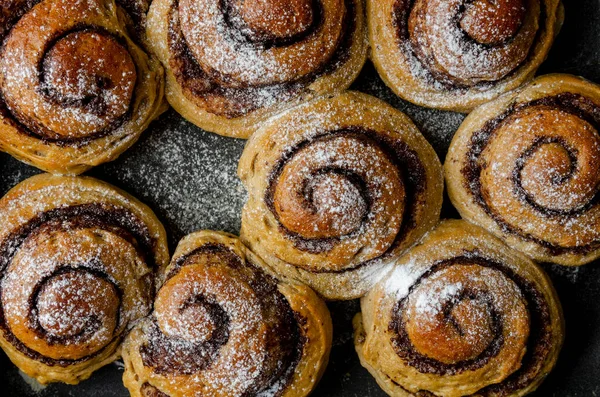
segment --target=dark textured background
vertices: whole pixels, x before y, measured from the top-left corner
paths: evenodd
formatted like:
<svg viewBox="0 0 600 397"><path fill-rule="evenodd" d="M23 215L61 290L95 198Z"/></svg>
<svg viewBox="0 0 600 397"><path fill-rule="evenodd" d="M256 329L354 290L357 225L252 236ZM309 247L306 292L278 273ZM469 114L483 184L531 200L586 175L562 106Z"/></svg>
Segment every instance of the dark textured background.
<svg viewBox="0 0 600 397"><path fill-rule="evenodd" d="M88 173L110 182L132 193L152 207L167 227L172 248L182 235L200 229L225 230L236 234L240 224L239 213L245 197L242 187L235 174L238 159L245 141L224 138L204 132L183 120L172 110L151 126L138 143L117 161L97 168ZM600 396L600 262L575 269L546 266L553 279L563 305L567 324L567 337L557 367L534 396ZM561 72L578 74L600 84L600 0L565 0L566 20L560 35L540 73ZM330 303L335 326L335 340L329 367L314 396L377 397L385 395L358 362L352 344L351 318L358 309L358 302ZM0 353L0 396L129 396L121 381L122 370L117 364L104 367L78 386L52 385L38 392L32 390L4 354ZM353 88L380 97L411 116L435 148L443 161L452 135L464 117L458 114L423 109L398 99L381 82L369 62ZM0 196L20 181L38 172L0 153ZM455 217L456 213L446 201L444 212L445 217Z"/></svg>

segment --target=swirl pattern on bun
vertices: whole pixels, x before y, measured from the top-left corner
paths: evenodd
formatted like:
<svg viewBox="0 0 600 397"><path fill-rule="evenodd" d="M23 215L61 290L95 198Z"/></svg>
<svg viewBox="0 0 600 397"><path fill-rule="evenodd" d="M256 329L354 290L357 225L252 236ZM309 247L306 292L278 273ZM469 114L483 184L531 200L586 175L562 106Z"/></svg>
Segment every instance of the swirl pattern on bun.
<svg viewBox="0 0 600 397"><path fill-rule="evenodd" d="M382 78L395 93L407 100L422 106L465 112L519 86L533 77L537 69L545 59L562 23L564 10L559 0L501 0L497 1L477 0L368 0L367 9L370 39L372 43L371 57Z"/></svg>
<svg viewBox="0 0 600 397"><path fill-rule="evenodd" d="M24 372L42 383L61 382L74 384L89 377L93 371L117 359L120 354L119 346L125 334L135 321L145 316L150 310L154 292L154 273L167 265L168 255L165 231L150 209L122 191L92 178L58 177L39 175L23 182L9 192L0 202L0 345L12 361Z"/></svg>
<svg viewBox="0 0 600 397"><path fill-rule="evenodd" d="M139 12L132 16L112 0L75 1L59 0L46 0L39 2L12 1L0 8L0 21L5 23L0 30L0 38L3 42L0 52L0 148L17 158L49 172L64 174L78 174L96 165L113 160L133 144L152 121L163 111L164 73L159 61L149 55L129 37L130 30L138 41L142 41L141 33L135 31L143 11L135 2L127 2L127 9Z"/></svg>
<svg viewBox="0 0 600 397"><path fill-rule="evenodd" d="M222 135L247 138L258 128L258 124L280 111L319 95L326 94L347 88L358 75L366 59L367 48L365 20L362 0L163 0L153 1L149 15L148 32L154 49L167 69L167 97L172 106L187 119L202 128Z"/></svg>
<svg viewBox="0 0 600 397"><path fill-rule="evenodd" d="M597 85L570 75L548 75L539 78L515 93L508 94L475 110L463 123L453 139L445 165L449 196L463 217L482 226L503 239L511 246L524 252L536 260L569 265L584 265L600 256L600 89Z"/></svg>
<svg viewBox="0 0 600 397"><path fill-rule="evenodd" d="M220 396L252 396L271 395L292 397L308 395L316 385L326 366L331 345L332 331L331 317L324 303L306 286L279 281L264 271L260 260L242 245L237 238L223 233L204 231L186 236L180 243L166 273L166 281L158 292L153 314L138 325L128 337L124 345L125 383L133 396L169 396L174 397L195 395Z"/></svg>
<svg viewBox="0 0 600 397"><path fill-rule="evenodd" d="M437 223L441 207L443 184L440 164L434 151L408 117L383 102L364 94L349 92L334 97L319 99L282 114L263 126L248 143L241 159L238 172L249 193L249 198L243 212L241 236L248 246L281 274L305 282L328 299L351 299L363 295L388 265Z"/></svg>
<svg viewBox="0 0 600 397"><path fill-rule="evenodd" d="M564 326L561 307L553 287L545 273L532 262L480 228L463 221L454 220L443 222L416 247L400 259L393 270L361 300L361 313L354 318L356 348L363 366L369 370L383 389L391 396L408 397L417 395L470 396L523 396L535 390L555 365L564 337Z"/></svg>

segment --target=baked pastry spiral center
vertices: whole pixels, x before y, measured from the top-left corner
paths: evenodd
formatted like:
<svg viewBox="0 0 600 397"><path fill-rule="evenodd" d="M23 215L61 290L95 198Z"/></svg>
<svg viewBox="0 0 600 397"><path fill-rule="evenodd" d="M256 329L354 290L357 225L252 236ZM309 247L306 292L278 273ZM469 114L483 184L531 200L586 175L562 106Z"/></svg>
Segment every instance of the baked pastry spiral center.
<svg viewBox="0 0 600 397"><path fill-rule="evenodd" d="M408 332L417 350L422 354L447 364L451 364L475 358L482 353L494 339L493 324L489 307L483 302L474 298L467 298L456 302L444 302L444 304L450 306L445 313L440 313L432 318L426 318L425 323L419 323L421 316L414 315L408 323ZM443 315L448 316L440 319ZM436 334L431 335L432 331Z"/></svg>
<svg viewBox="0 0 600 397"><path fill-rule="evenodd" d="M580 208L590 202L596 194L596 189L600 181L600 163L591 161L586 164L578 164L577 156L571 149L564 146L564 142L554 142L548 139L539 141L530 150L530 155L523 158L523 167L520 171L520 183L529 198L542 207L558 211L565 211ZM583 173L581 169L591 167L590 172ZM593 160L593 158L583 158L583 160ZM600 149L597 141L595 147Z"/></svg>
<svg viewBox="0 0 600 397"><path fill-rule="evenodd" d="M243 21L245 26L248 30L247 35L255 41L264 41L288 39L305 33L313 24L315 17L315 11L313 8L314 1L310 0L233 0L232 3L233 8Z"/></svg>
<svg viewBox="0 0 600 397"><path fill-rule="evenodd" d="M447 364L455 364L462 361L473 360L484 352L497 336L499 326L493 300L488 294L490 280L494 280L498 285L507 283L503 280L500 281L495 273L473 265L461 265L448 268L421 283L413 292L407 304L406 313L407 320L406 324L408 336L419 353ZM527 311L522 303L513 308L527 319ZM465 280L460 274L473 270L473 276ZM514 286L503 285L506 289L515 290ZM480 277L492 277L484 282Z"/></svg>
<svg viewBox="0 0 600 397"><path fill-rule="evenodd" d="M394 340L396 352L402 356L427 358L432 368L457 368L473 366L477 367L494 356L502 354L506 368L516 369L524 353L529 335L530 322L528 308L517 284L500 271L474 263L470 263L467 259L460 263L438 269L415 285L408 297L398 304L393 315L401 319L391 323L391 329L403 336ZM426 367L425 372L431 371Z"/></svg>
<svg viewBox="0 0 600 397"><path fill-rule="evenodd" d="M95 134L107 128L128 111L136 80L136 70L135 65L127 49L114 38L106 34L85 30L68 34L53 45L46 54L43 61L42 80L42 90L50 99L68 107L80 107L89 117L83 117L81 122L91 124L86 128L76 127L68 123L57 123L48 127L56 134L56 138L65 137L81 137ZM97 118L92 116L102 116Z"/></svg>
<svg viewBox="0 0 600 397"><path fill-rule="evenodd" d="M291 232L308 239L338 238L358 231L381 213L389 214L386 227L382 227L380 238L388 237L391 241L382 250L387 249L398 232L404 211L405 190L399 170L390 159L378 146L363 138L345 134L337 136L327 137L310 143L296 151L283 168L275 186L273 197L275 211L282 225Z"/></svg>
<svg viewBox="0 0 600 397"><path fill-rule="evenodd" d="M493 45L501 44L507 41L516 35L524 20L526 12L525 4L525 0L475 0L466 4L464 13L460 19L460 27L474 40L482 44Z"/></svg>
<svg viewBox="0 0 600 397"><path fill-rule="evenodd" d="M275 200L277 211L283 224L289 226L289 230L309 238L326 238L349 234L358 229L361 225L368 209L368 202L363 195L364 190L344 175L333 172L327 172L317 176L311 181L307 183L303 191L296 190L294 195L286 195L285 192L295 187L285 185L291 180L286 178L276 191ZM306 215L301 223L295 218L298 213Z"/></svg>
<svg viewBox="0 0 600 397"><path fill-rule="evenodd" d="M107 328L107 335L111 336L117 325L119 302L117 292L109 281L96 277L90 273L78 271L74 269L49 278L41 287L37 297L36 308L39 322L44 331L56 338L73 338L97 329L101 324Z"/></svg>
<svg viewBox="0 0 600 397"><path fill-rule="evenodd" d="M540 3L535 0L478 0L474 1L460 0L416 0L408 18L408 34L415 54L420 62L429 70L436 80L449 85L469 87L479 83L497 81L505 77L525 61L535 40L540 16Z"/></svg>
<svg viewBox="0 0 600 397"><path fill-rule="evenodd" d="M531 153L528 159L522 166L521 173L521 177L523 188L529 193L534 196L542 195L544 191L544 187L551 185L556 185L567 180L572 174L576 166L574 162L570 151L559 143L560 142L551 142L532 148Z"/></svg>
<svg viewBox="0 0 600 397"><path fill-rule="evenodd" d="M510 191L515 198L525 202L538 212L560 215L574 214L584 210L595 200L600 182L600 137L594 127L589 122L575 114L556 108L540 106L530 106L522 109L506 119L497 127L493 140L482 153L487 163L481 174L482 194L484 199L493 210L503 215L510 224L519 224L518 220L503 208L511 201L505 192ZM510 152L497 149L502 147L512 148Z"/></svg>
<svg viewBox="0 0 600 397"><path fill-rule="evenodd" d="M229 324L230 320L228 314L214 301L214 297L208 298L203 295L195 295L198 291L191 290L189 285L183 284L173 284L171 293L175 296L170 298L164 294L159 295L156 303L165 309L155 313L159 327L164 334L170 337L183 339L197 344L215 340L225 341L229 333ZM174 317L173 313L178 313ZM222 334L220 338L218 333Z"/></svg>

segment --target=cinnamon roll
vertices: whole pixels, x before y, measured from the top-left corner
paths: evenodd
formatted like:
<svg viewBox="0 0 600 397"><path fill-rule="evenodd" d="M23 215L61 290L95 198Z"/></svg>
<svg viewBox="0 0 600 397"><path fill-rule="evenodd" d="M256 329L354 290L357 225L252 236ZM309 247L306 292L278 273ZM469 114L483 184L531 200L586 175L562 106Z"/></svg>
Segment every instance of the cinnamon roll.
<svg viewBox="0 0 600 397"><path fill-rule="evenodd" d="M406 397L413 396L523 396L535 390L554 366L564 338L564 326L560 303L548 277L538 266L479 227L463 221L444 221L437 229L427 235L423 242L400 259L393 270L361 301L361 313L354 318L355 345L362 364L390 396Z"/></svg>
<svg viewBox="0 0 600 397"><path fill-rule="evenodd" d="M43 174L33 177L16 186L0 202L0 345L11 360L21 370L41 383L60 382L75 384L91 375L93 371L119 358L122 338L135 321L145 316L150 310L154 292L154 272L164 268L168 262L168 251L164 229L150 209L122 191L92 178L60 177Z"/></svg>
<svg viewBox="0 0 600 397"><path fill-rule="evenodd" d="M358 75L366 59L367 51L366 27L362 0L157 0L152 3L148 17L148 32L154 52L158 55L167 71L167 100L185 118L205 130L232 137L247 138L257 129L259 124L277 112L318 95L346 89Z"/></svg>
<svg viewBox="0 0 600 397"><path fill-rule="evenodd" d="M581 265L600 257L600 87L577 77L566 75L548 75L539 78L515 93L508 94L475 110L463 123L453 139L446 162L446 174L449 196L463 218L480 225L503 239L511 246L525 253L536 260L567 265Z"/></svg>
<svg viewBox="0 0 600 397"><path fill-rule="evenodd" d="M475 107L519 86L533 77L537 69L545 59L562 23L564 11L561 0L367 0L369 35L372 45L371 57L381 77L396 94L409 101L422 106L464 112L469 112Z"/></svg>
<svg viewBox="0 0 600 397"><path fill-rule="evenodd" d="M158 292L153 314L137 325L124 342L123 355L125 365L124 382L133 397L164 396L176 397L193 396L229 397L242 396L307 396L315 386L327 365L332 337L331 319L325 304L307 286L279 281L264 271L261 260L242 245L238 239L225 233L202 231L185 237L180 243L166 272L166 281Z"/></svg>
<svg viewBox="0 0 600 397"><path fill-rule="evenodd" d="M115 2L111 0L46 0L38 1L8 0L0 4L0 86L0 148L19 159L49 172L64 174L78 174L94 166L114 159L132 145L155 118L166 109L164 105L164 71L158 60L147 54L129 36L129 32L141 41L144 6L145 0Z"/></svg>
<svg viewBox="0 0 600 397"><path fill-rule="evenodd" d="M356 92L347 92L334 97L318 99L277 116L262 127L248 142L240 161L238 173L250 196L243 210L241 239L279 274L304 282L328 299L351 299L362 296L376 281L386 267L438 222L441 207L443 184L440 163L434 151L407 116L375 98Z"/></svg>

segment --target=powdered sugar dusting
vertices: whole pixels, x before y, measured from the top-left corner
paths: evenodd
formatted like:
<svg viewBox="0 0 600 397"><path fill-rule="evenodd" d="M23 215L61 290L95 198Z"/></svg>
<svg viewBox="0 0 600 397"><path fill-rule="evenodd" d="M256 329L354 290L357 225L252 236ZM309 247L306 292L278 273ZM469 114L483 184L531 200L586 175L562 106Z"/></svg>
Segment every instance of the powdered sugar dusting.
<svg viewBox="0 0 600 397"><path fill-rule="evenodd" d="M463 287L462 283L458 282L456 283L452 283L440 285L439 288L430 289L428 293L418 294L415 302L416 310L421 314L427 314L433 316L437 315L442 310L444 302L456 300Z"/></svg>
<svg viewBox="0 0 600 397"><path fill-rule="evenodd" d="M38 124L61 137L78 137L96 133L110 127L120 117L126 113L136 81L135 65L127 49L106 33L82 32L72 33L54 43L52 39L57 33L51 29L31 29L32 21L45 17L49 24L68 25L67 20L74 15L79 16L82 9L89 8L91 15L97 17L107 11L98 7L98 2L80 0L72 3L58 2L55 7L60 7L61 13L53 13L48 5L41 4L26 13L7 38L0 66L2 89L5 99L17 111L14 116L31 129ZM27 37L31 40L23 45L23 37ZM54 44L47 48L40 43ZM95 58L89 53L95 51ZM94 106L82 106L86 103Z"/></svg>
<svg viewBox="0 0 600 397"><path fill-rule="evenodd" d="M387 278L384 286L386 294L393 296L395 300L400 300L407 296L410 289L419 278L426 270L416 265L416 259L414 259L408 263L404 263L401 265L395 266Z"/></svg>
<svg viewBox="0 0 600 397"><path fill-rule="evenodd" d="M29 386L31 391L36 395L42 395L42 394L47 387L47 386L41 384L34 379L23 372L19 370L18 373L25 383Z"/></svg>
<svg viewBox="0 0 600 397"><path fill-rule="evenodd" d="M364 141L357 137L340 135L335 137L313 139L303 148L291 154L275 187L275 197L279 210L280 222L289 229L307 238L311 238L302 222L310 221L314 226L316 231L339 237L342 241L355 239L354 231L358 234L368 233L370 237L374 237L372 242L364 242L364 252L372 253L379 241L387 240L388 244L382 248L387 249L394 236L398 233L402 217L404 192L398 171L388 158L375 143ZM361 179L364 187L353 181L352 175ZM296 193L303 186L308 187L302 196ZM248 211L256 211L260 209L249 207Z"/></svg>
<svg viewBox="0 0 600 397"><path fill-rule="evenodd" d="M408 115L434 148L442 161L444 158L451 140L454 134L466 116L459 113L441 111L418 106L404 100L395 95L378 77L371 63L367 63L360 76L351 88L370 94L385 101Z"/></svg>
<svg viewBox="0 0 600 397"><path fill-rule="evenodd" d="M240 218L241 208L246 198L246 193L236 175L237 161L242 151L245 141L222 137L199 131L195 127L179 118L172 110L163 120L157 123L142 137L142 141L118 160L90 172L103 179L115 181L144 202L151 205L168 228L170 241L174 245L182 236L203 229L221 230L237 234L240 227Z"/></svg>

